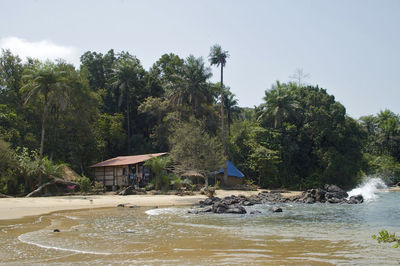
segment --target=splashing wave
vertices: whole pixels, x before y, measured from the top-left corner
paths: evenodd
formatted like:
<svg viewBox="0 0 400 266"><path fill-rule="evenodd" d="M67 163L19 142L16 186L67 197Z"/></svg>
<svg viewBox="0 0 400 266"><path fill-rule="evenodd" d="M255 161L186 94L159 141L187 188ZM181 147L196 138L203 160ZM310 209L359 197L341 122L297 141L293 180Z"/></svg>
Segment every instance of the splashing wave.
<svg viewBox="0 0 400 266"><path fill-rule="evenodd" d="M376 199L377 197L376 193L378 189L384 189L388 187L386 185L381 178L368 178L362 183L358 186L352 190L348 192L349 198L352 196L358 195L362 195L365 201Z"/></svg>

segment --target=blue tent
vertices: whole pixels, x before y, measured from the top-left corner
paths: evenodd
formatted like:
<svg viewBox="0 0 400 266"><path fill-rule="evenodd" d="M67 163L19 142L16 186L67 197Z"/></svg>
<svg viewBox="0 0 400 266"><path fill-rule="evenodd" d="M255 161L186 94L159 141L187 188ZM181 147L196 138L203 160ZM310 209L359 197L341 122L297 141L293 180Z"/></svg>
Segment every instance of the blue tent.
<svg viewBox="0 0 400 266"><path fill-rule="evenodd" d="M227 176L232 176L240 178L243 178L244 176L244 174L240 171L233 165L231 161L228 160L227 163ZM224 174L224 168L221 168L219 171L213 172L213 174Z"/></svg>

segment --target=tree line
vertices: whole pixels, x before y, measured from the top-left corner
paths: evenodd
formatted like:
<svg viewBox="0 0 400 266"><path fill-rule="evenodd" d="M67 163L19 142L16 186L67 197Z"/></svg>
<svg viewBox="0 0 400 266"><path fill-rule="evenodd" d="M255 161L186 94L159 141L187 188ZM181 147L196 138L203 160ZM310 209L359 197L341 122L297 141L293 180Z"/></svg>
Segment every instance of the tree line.
<svg viewBox="0 0 400 266"><path fill-rule="evenodd" d="M127 52L116 53L111 49L105 54L89 51L80 56L80 66L76 67L62 60L44 62L33 58L22 59L8 50L2 50L0 58L0 186L0 192L10 194L27 193L44 182L35 169L46 169L53 173L57 173L59 164L66 164L79 173L92 177L89 166L99 161L118 156L170 151L176 169L185 170L192 168L202 173L224 166L228 158L246 175L247 180L264 187L307 188L329 183L350 187L357 183L361 175L380 174L392 182L398 181L400 165L400 120L398 115L388 110L356 120L346 115L345 107L323 89L316 86L307 86L291 82L283 83L278 82L266 90L263 104L250 108L240 108L236 97L223 82L223 70L229 57L229 53L216 44L210 50L208 60L192 55L182 58L175 54L164 54L146 71L137 57ZM214 65L220 68L221 80L215 84L210 81L212 74L211 69Z"/></svg>

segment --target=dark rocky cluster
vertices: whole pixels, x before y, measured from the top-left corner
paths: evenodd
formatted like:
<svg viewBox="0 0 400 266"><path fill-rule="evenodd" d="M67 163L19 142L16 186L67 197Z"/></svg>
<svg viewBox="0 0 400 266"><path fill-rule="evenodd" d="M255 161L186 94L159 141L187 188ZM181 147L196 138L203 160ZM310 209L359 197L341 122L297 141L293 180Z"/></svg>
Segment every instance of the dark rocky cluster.
<svg viewBox="0 0 400 266"><path fill-rule="evenodd" d="M292 198L292 202L308 203L310 204L318 202L323 203L327 202L330 203L343 203L356 204L363 203L363 199L362 195L353 196L347 199L348 195L349 194L342 189L335 185L325 185L324 188L315 189L311 189L304 192L302 194L300 197Z"/></svg>
<svg viewBox="0 0 400 266"><path fill-rule="evenodd" d="M233 195L222 199L217 197L211 197L199 202L200 206L196 209L190 210L189 213L194 213L194 214L211 212L214 213L222 213L243 214L247 213L245 206L251 206L256 204L273 203L284 203L291 202L312 204L317 202L324 203L339 203L358 204L363 202L363 198L362 195L353 196L347 199L348 195L345 191L335 185L325 185L324 188L305 190L300 196L288 197L284 197L281 193L282 191L264 191L258 194L247 197L243 195L235 196ZM276 212L282 212L282 209L278 207L274 207L269 210Z"/></svg>

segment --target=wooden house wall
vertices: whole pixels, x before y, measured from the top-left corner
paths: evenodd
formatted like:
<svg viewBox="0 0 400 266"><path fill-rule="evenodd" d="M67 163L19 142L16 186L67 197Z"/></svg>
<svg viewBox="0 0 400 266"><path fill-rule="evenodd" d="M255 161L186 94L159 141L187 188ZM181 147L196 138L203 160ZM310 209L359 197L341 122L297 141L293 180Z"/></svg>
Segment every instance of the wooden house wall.
<svg viewBox="0 0 400 266"><path fill-rule="evenodd" d="M97 182L101 182L106 186L113 186L114 184L114 167L95 167L94 170L95 177Z"/></svg>
<svg viewBox="0 0 400 266"><path fill-rule="evenodd" d="M127 166L121 167L123 166L112 167L98 167L94 168L94 173L96 181L102 183L106 186L113 186L115 185L120 186L124 186L128 185L128 178L127 174L128 172L128 168ZM124 177L123 173L123 168L125 168L126 174Z"/></svg>

